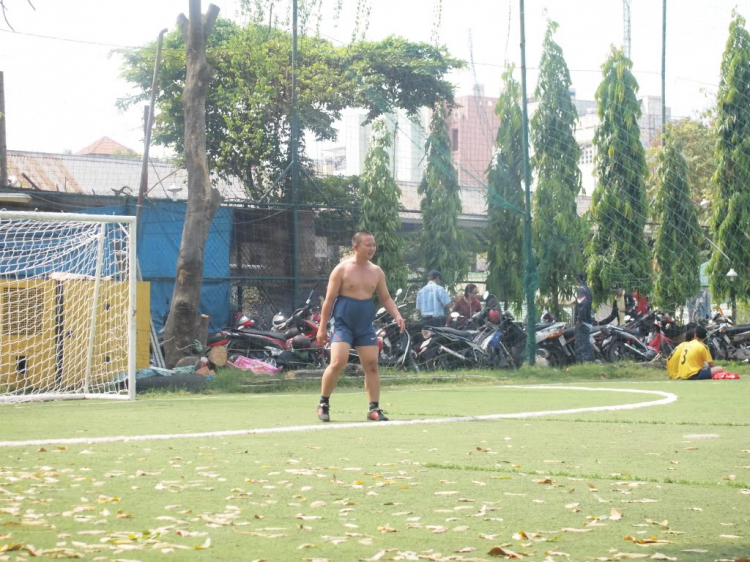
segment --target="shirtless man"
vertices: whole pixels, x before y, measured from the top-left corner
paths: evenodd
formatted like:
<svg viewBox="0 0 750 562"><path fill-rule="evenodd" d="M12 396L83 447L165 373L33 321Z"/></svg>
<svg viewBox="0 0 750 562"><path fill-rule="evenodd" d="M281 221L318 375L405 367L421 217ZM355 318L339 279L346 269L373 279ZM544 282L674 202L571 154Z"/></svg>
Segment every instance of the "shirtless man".
<svg viewBox="0 0 750 562"><path fill-rule="evenodd" d="M327 325L332 313L335 322L331 343L331 360L322 377L320 402L317 408L318 420L329 422L329 399L337 384L341 372L346 366L351 346L355 347L365 374L365 387L369 400L368 420L384 422L388 419L379 407L380 383L378 364L379 351L376 334L372 324L376 314L371 295L376 292L381 303L397 322L402 332L405 328L405 323L388 291L384 274L380 267L370 262L376 251L376 243L372 233L360 229L352 238L354 257L344 261L334 268L329 279L326 296L321 312L320 326L317 335L317 341L322 345L327 341Z"/></svg>

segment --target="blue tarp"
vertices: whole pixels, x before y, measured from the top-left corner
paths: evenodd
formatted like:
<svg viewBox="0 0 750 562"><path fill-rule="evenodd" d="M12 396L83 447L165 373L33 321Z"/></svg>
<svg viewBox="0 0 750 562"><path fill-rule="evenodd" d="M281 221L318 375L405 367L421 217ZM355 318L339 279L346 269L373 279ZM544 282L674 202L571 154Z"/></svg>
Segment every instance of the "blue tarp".
<svg viewBox="0 0 750 562"><path fill-rule="evenodd" d="M187 205L186 202L149 201L144 204L141 215L141 225L138 240L138 257L143 279L150 282L152 320L157 331L163 328L163 320L172 297L176 267ZM217 331L227 324L229 313L230 285L229 280L229 258L233 216L233 209L221 207L217 210L208 234L204 251L204 274L199 312L211 316L209 331ZM89 214L124 215L136 213L133 206L117 205L80 211Z"/></svg>

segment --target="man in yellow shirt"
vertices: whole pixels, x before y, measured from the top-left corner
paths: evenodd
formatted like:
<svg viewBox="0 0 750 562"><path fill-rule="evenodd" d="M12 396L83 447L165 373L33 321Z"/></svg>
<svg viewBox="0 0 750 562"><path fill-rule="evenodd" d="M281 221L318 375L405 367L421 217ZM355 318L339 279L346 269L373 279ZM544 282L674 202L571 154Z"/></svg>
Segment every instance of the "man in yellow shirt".
<svg viewBox="0 0 750 562"><path fill-rule="evenodd" d="M666 364L669 379L679 379L679 365L682 354L686 346L693 342L694 334L694 327L689 327L685 335L685 341L679 344L672 352L667 359Z"/></svg>
<svg viewBox="0 0 750 562"><path fill-rule="evenodd" d="M705 343L707 332L704 327L698 326L695 330L694 339L679 345L667 360L667 368L670 378L686 380L701 380L710 379L716 374L724 371L723 367L715 365L710 352Z"/></svg>

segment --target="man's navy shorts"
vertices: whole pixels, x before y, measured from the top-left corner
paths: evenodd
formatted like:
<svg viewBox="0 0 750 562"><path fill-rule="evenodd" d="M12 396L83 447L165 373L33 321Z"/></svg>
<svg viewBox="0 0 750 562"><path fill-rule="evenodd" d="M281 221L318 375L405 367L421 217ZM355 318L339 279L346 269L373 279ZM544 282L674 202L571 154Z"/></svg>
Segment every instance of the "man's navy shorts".
<svg viewBox="0 0 750 562"><path fill-rule="evenodd" d="M708 367L704 367L697 373L689 378L688 380L706 380L712 378L711 369Z"/></svg>
<svg viewBox="0 0 750 562"><path fill-rule="evenodd" d="M333 307L334 328L331 343L345 342L354 347L365 346L377 346L377 337L372 323L376 314L372 299L361 300L339 295Z"/></svg>

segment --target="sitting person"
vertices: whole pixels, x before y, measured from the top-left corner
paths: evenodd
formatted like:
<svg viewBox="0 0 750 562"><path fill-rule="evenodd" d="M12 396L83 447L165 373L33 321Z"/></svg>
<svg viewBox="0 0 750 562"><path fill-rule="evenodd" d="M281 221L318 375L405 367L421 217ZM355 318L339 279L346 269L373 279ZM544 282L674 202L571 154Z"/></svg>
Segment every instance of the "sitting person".
<svg viewBox="0 0 750 562"><path fill-rule="evenodd" d="M705 343L707 332L703 326L696 326L693 339L682 343L676 348L667 360L667 370L671 379L694 380L702 380L711 379L715 376L726 372L723 367L715 365L710 352Z"/></svg>
<svg viewBox="0 0 750 562"><path fill-rule="evenodd" d="M693 341L696 324L687 329L684 335L685 340L674 348L674 349L667 359L666 364L669 379L679 379L679 365L682 354L689 343Z"/></svg>
<svg viewBox="0 0 750 562"><path fill-rule="evenodd" d="M481 310L481 304L478 297L479 293L479 290L475 284L469 283L464 290L464 296L456 299L452 312L457 312L460 316L459 321L463 321L472 317L473 315Z"/></svg>

